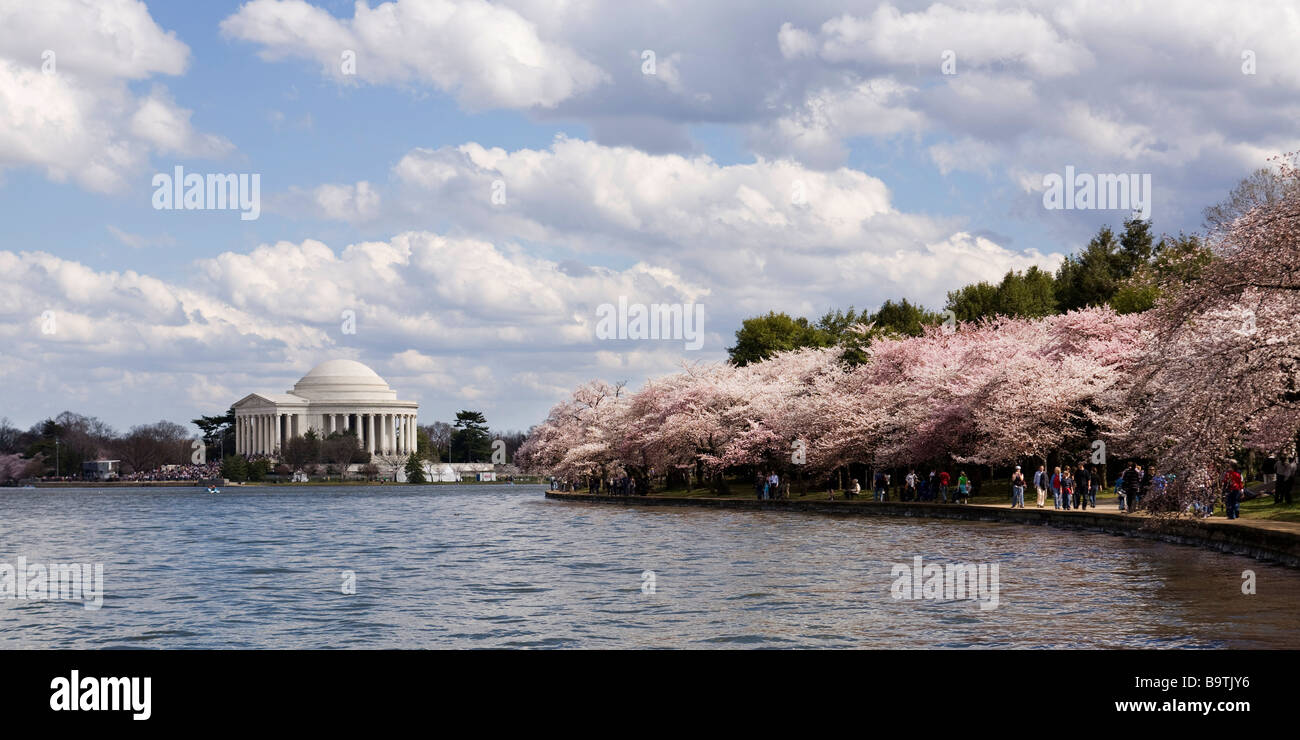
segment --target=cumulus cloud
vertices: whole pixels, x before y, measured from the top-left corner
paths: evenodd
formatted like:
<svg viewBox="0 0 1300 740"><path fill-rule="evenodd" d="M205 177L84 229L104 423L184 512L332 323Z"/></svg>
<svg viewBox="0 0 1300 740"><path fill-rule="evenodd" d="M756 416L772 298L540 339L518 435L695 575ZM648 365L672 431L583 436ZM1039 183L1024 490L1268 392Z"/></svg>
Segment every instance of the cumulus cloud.
<svg viewBox="0 0 1300 740"><path fill-rule="evenodd" d="M302 0L252 0L222 22L221 29L227 36L259 44L264 58L304 57L319 62L324 73L341 81L357 79L371 83L428 85L453 94L469 108L512 108L549 107L601 83L605 73L567 46L541 38L535 25L512 9L477 0L433 0L426 2L399 0L372 8L357 2L353 19L340 19ZM355 66L344 69L344 52L350 53Z"/></svg>
<svg viewBox="0 0 1300 740"><path fill-rule="evenodd" d="M637 351L646 362L625 370L640 377L668 370L681 360L682 342L640 347L596 338L597 305L624 295L632 303L678 303L709 291L663 269L637 264L620 271L596 266L577 273L508 245L412 231L384 241L354 243L337 250L317 240L262 245L246 253L227 252L196 264L196 278L183 285L133 271L105 271L43 252L0 251L0 270L9 278L0 285L0 341L7 349L0 371L11 417L38 417L52 413L46 406L51 395L87 402L83 410L138 421L177 416L177 408L212 414L252 390L280 392L314 364L336 356L367 362L408 395L427 403L429 418L447 418L470 399L494 413L497 422L522 427L541 417L559 392L600 373L600 352ZM356 333L343 331L345 312L350 312ZM720 352L721 338L711 337L713 354Z"/></svg>
<svg viewBox="0 0 1300 740"><path fill-rule="evenodd" d="M956 281L999 277L1009 269L1055 265L1062 255L1018 252L983 239L976 260L965 260L972 244L955 221L897 210L883 181L850 167L819 171L790 160L759 160L723 166L706 156L653 155L628 147L613 147L559 136L548 149L503 150L474 144L410 151L393 166L391 196L386 196L383 219L414 222L451 218L464 230L505 241L520 239L559 247L600 259L634 260L673 276L685 276L714 289L710 315L723 322L736 322L747 312L779 309L804 312L825 309L828 295L844 295L845 264L853 266L851 294L859 300L877 303L901 296L939 306ZM697 294L683 288L688 301Z"/></svg>
<svg viewBox="0 0 1300 740"><path fill-rule="evenodd" d="M505 0L489 7L475 0L444 0L419 6L407 1L358 8L353 18L339 18L299 0L254 0L224 22L226 34L256 43L264 56L314 58L331 78L447 90L472 107L526 108L540 119L586 123L599 144L631 146L652 153L699 151L690 127L705 123L739 127L755 153L830 171L846 163L856 142L918 144L931 154L939 175L970 170L1016 184L1020 170L1055 171L1068 161L1098 171L1150 171L1161 185L1163 218L1188 216L1175 202L1226 189L1270 154L1293 149L1293 122L1300 113L1300 67L1289 63L1291 39L1300 36L1300 19L1285 2L1259 4L1244 14L1236 3L1132 3L1125 0L974 0L921 4L870 1L849 9L832 0L787 4L707 3L671 0L650 4ZM358 50L357 77L342 76L338 56L345 47ZM544 64L516 64L530 54L515 49L546 49ZM642 53L656 52L657 74L644 74ZM1257 59L1255 74L1242 75L1242 54ZM955 75L942 74L943 53L952 51ZM950 156L956 148L979 151L968 163ZM495 35L479 33L487 21L505 30ZM1171 227L1194 227L1196 221L1172 220Z"/></svg>
<svg viewBox="0 0 1300 740"><path fill-rule="evenodd" d="M316 188L313 193L316 206L324 217L332 220L361 221L372 219L378 214L381 200L377 191L367 181L360 181L352 185L323 185Z"/></svg>
<svg viewBox="0 0 1300 740"><path fill-rule="evenodd" d="M71 180L88 189L105 192L121 189L128 174L143 169L151 152L208 157L222 156L233 147L225 139L193 129L190 111L177 105L160 85L141 98L132 93L126 82L185 72L189 48L155 23L143 3L122 0L97 3L51 0L35 12L19 3L0 3L0 167L37 166L55 181Z"/></svg>

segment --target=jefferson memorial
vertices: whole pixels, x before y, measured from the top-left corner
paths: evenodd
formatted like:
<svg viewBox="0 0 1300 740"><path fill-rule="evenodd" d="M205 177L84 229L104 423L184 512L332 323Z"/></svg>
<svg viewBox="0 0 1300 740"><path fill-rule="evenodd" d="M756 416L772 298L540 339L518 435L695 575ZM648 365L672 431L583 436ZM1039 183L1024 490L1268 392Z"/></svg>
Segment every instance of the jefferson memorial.
<svg viewBox="0 0 1300 740"><path fill-rule="evenodd" d="M334 432L354 432L364 450L378 456L407 455L416 451L416 423L418 406L417 402L397 400L397 395L379 375L362 363L342 359L327 361L315 367L285 393L253 393L234 403L237 453L276 456L287 446L289 440L313 430L322 438Z"/></svg>

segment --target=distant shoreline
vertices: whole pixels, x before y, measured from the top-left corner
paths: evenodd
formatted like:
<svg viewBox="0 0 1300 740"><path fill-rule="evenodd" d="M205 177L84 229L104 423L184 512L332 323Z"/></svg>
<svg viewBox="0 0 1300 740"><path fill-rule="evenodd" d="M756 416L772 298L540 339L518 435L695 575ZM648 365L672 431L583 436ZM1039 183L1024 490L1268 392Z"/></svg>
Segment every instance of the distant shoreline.
<svg viewBox="0 0 1300 740"><path fill-rule="evenodd" d="M194 487L205 488L210 484L206 481L193 480L189 481L65 481L35 482L13 486L0 486L0 491L8 490L23 490L27 485L41 489L68 488L156 488ZM434 486L459 485L511 485L511 481L475 481L411 483L387 481L335 481L283 482L267 481L236 483L217 483L217 487L241 488L246 487L311 487L334 486L396 486L401 487L427 485ZM542 485L542 482L532 482L514 481L513 485Z"/></svg>

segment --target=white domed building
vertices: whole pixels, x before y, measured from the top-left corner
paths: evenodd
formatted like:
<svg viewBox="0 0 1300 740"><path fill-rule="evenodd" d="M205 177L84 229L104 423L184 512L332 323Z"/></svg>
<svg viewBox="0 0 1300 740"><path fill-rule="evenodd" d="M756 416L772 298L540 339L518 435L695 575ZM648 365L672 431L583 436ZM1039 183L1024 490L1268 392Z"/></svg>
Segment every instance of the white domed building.
<svg viewBox="0 0 1300 740"><path fill-rule="evenodd" d="M285 393L252 393L234 404L237 452L248 455L278 456L292 438L302 436L312 429L322 438L334 432L352 431L366 451L379 456L403 456L416 451L416 430L418 406L416 402L398 400L396 392L373 370L360 362L339 359L325 362L315 367Z"/></svg>

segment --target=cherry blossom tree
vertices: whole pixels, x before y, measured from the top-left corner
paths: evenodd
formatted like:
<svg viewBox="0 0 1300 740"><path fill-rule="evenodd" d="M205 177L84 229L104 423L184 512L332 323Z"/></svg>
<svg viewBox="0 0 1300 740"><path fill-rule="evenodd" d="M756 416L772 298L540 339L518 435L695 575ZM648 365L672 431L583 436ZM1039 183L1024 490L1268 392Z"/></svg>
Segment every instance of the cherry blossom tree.
<svg viewBox="0 0 1300 740"><path fill-rule="evenodd" d="M932 327L919 337L879 338L867 348L867 362L849 368L835 349L800 349L740 367L722 364L688 366L679 373L652 381L634 393L623 396L598 381L579 388L570 400L556 406L520 451L526 466L569 476L685 472L722 486L725 473L743 470L824 475L853 462L889 468L942 459L993 465L1077 447L1098 436L1119 436L1132 419L1125 404L1130 366L1142 356L1144 337L1136 317L1122 317L1103 307L1042 319L1004 319L959 325L954 332Z"/></svg>
<svg viewBox="0 0 1300 740"><path fill-rule="evenodd" d="M1300 326L1300 178L1292 153L1278 160L1279 198L1265 200L1210 234L1208 242L1215 258L1186 286L1169 286L1165 299L1150 313L1156 341L1135 387L1136 400L1142 407L1143 428L1135 440L1167 470L1183 473L1177 485L1170 487L1165 508L1181 510L1190 499L1211 494L1230 454L1243 447L1300 453Z"/></svg>

